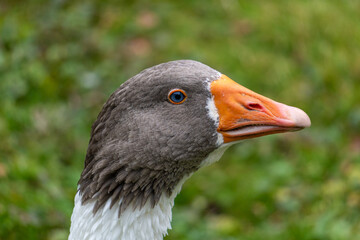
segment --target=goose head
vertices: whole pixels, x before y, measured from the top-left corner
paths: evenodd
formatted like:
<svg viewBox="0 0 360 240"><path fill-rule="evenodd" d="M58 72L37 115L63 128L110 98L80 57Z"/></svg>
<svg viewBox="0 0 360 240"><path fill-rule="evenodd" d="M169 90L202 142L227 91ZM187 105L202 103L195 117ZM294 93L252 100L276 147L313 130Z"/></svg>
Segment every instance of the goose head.
<svg viewBox="0 0 360 240"><path fill-rule="evenodd" d="M258 94L244 87L217 71L199 62L188 60L181 60L161 64L147 69L128 80L115 91L106 102L92 127L91 136L86 156L84 169L79 180L69 239L162 239L170 225L173 202L184 181L200 168L217 161L228 146L239 141L270 134L299 130L310 126L310 119L302 110L279 103Z"/></svg>

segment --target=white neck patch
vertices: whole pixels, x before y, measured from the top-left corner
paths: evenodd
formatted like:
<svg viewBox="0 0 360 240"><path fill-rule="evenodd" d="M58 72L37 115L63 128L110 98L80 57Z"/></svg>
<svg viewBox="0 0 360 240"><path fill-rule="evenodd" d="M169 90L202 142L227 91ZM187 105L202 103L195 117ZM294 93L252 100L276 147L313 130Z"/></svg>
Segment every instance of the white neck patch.
<svg viewBox="0 0 360 240"><path fill-rule="evenodd" d="M81 203L81 194L79 190L75 197L75 206L71 218L71 224L69 240L131 240L162 240L167 234L167 230L171 229L172 211L174 204L174 199L180 191L183 184L191 175L188 175L181 180L175 188L172 195L168 198L164 193L153 209L148 201L143 208L134 210L130 205L118 218L119 207L121 200L110 209L111 199L108 200L103 207L98 210L94 216L93 210L96 200L91 200L83 205ZM200 167L205 167L219 160L229 145L225 144L220 147L208 155L208 157L202 161Z"/></svg>
<svg viewBox="0 0 360 240"><path fill-rule="evenodd" d="M167 235L167 230L171 229L172 209L176 195L179 193L183 184L191 175L183 178L175 188L173 194L168 198L164 193L154 208L151 207L149 201L143 208L134 210L130 205L118 218L119 204L120 206L121 201L110 209L111 198L108 200L103 207L98 210L94 216L93 211L95 200L91 200L83 205L81 203L81 193L78 191L75 197L75 206L72 214L69 240L128 240L162 240L165 235Z"/></svg>
<svg viewBox="0 0 360 240"><path fill-rule="evenodd" d="M119 208L121 201L110 209L111 198L106 202L104 206L97 211L94 216L93 210L96 200L91 200L83 205L81 203L81 194L79 190L75 197L75 206L71 218L71 224L69 240L117 240L121 239L128 240L162 240L167 234L167 230L171 229L172 211L174 204L174 199L180 191L183 184L192 174L182 179L175 188L172 195L168 198L164 193L153 209L148 201L143 208L134 210L130 205L118 218ZM224 144L210 154L203 160L200 166L201 168L209 165L219 160L225 151L229 146L229 144Z"/></svg>

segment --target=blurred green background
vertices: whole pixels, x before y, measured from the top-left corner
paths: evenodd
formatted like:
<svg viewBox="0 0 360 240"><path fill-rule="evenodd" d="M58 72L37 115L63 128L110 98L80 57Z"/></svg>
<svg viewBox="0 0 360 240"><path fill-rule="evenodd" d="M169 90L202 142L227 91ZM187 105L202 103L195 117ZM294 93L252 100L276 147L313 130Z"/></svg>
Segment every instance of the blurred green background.
<svg viewBox="0 0 360 240"><path fill-rule="evenodd" d="M143 69L162 62L179 59L194 59L213 67L252 90L281 102L303 108L312 119L312 127L297 133L269 136L244 142L229 149L220 162L201 170L186 182L181 193L176 199L172 222L173 230L169 231L168 240L190 239L303 240L360 240L360 1L342 0L270 1L266 0L246 1L225 0L177 1L79 1L75 0L31 1L1 0L0 5L0 239L67 239L77 181L82 170L91 126L107 97L123 82Z"/></svg>

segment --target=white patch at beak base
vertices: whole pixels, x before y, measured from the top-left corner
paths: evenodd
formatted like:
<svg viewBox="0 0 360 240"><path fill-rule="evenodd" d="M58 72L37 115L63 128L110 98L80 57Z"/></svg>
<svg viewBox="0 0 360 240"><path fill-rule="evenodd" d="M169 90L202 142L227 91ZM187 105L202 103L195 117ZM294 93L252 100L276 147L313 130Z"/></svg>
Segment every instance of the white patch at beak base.
<svg viewBox="0 0 360 240"><path fill-rule="evenodd" d="M208 98L206 107L208 115L214 122L214 124L216 128L217 129L219 125L219 116L218 111L215 105L214 99L213 95L211 98ZM217 146L221 146L224 142L222 134L221 134L216 131L216 133L213 133L217 135L217 139L216 144Z"/></svg>

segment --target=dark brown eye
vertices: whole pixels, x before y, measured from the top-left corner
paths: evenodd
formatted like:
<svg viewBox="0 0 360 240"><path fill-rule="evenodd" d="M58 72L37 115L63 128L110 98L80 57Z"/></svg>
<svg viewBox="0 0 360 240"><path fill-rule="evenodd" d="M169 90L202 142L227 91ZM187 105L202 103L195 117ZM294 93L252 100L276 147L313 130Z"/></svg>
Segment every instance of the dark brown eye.
<svg viewBox="0 0 360 240"><path fill-rule="evenodd" d="M184 91L180 89L174 89L169 92L168 97L169 101L174 104L180 104L184 102L186 100L187 96L185 92L186 91Z"/></svg>

